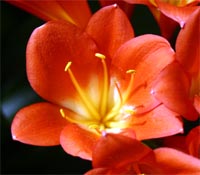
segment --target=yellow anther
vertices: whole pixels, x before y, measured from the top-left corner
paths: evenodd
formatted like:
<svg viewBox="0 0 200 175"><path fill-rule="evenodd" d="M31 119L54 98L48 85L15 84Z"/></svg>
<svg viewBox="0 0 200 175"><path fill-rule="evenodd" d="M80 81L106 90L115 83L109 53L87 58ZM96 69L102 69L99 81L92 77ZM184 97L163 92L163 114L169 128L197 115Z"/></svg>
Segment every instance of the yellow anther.
<svg viewBox="0 0 200 175"><path fill-rule="evenodd" d="M61 107L60 112L61 116L64 118L65 118L65 114L63 109Z"/></svg>
<svg viewBox="0 0 200 175"><path fill-rule="evenodd" d="M101 59L105 59L106 57L106 56L100 53L95 53L95 56Z"/></svg>
<svg viewBox="0 0 200 175"><path fill-rule="evenodd" d="M131 69L129 70L127 70L126 73L129 74L135 74L137 72L135 70Z"/></svg>
<svg viewBox="0 0 200 175"><path fill-rule="evenodd" d="M68 71L68 70L70 67L72 63L70 60L66 65L64 70L65 72Z"/></svg>

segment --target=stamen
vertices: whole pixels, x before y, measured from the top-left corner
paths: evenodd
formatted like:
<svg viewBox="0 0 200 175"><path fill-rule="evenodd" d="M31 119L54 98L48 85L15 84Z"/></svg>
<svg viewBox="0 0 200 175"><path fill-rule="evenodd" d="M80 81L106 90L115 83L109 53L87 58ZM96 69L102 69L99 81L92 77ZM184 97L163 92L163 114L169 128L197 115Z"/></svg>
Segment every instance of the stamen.
<svg viewBox="0 0 200 175"><path fill-rule="evenodd" d="M78 120L80 119L76 120L65 115L64 111L62 108L59 110L62 117L72 123L83 125L84 124L90 126L91 124L91 122L86 120Z"/></svg>
<svg viewBox="0 0 200 175"><path fill-rule="evenodd" d="M95 108L92 103L87 97L83 90L81 88L73 73L70 68L70 67L72 63L71 61L67 63L65 67L65 71L67 71L74 86L79 94L81 98L81 99L87 108L90 113L97 119L101 118L100 117L99 114Z"/></svg>
<svg viewBox="0 0 200 175"><path fill-rule="evenodd" d="M70 60L66 65L64 70L65 72L68 71L68 70L70 67L72 63Z"/></svg>
<svg viewBox="0 0 200 175"><path fill-rule="evenodd" d="M102 64L103 68L103 74L104 72L103 78L104 76L103 83L103 87L101 99L100 108L100 112L103 117L106 113L107 109L108 96L109 86L109 80L107 66L105 60L106 56L100 53L95 53L95 56L101 59Z"/></svg>
<svg viewBox="0 0 200 175"><path fill-rule="evenodd" d="M130 69L132 70L127 70L126 72L127 74L131 74L131 77L126 91L123 99L123 104L126 100L127 101L128 98L133 87L134 80L134 76L136 72L137 71Z"/></svg>
<svg viewBox="0 0 200 175"><path fill-rule="evenodd" d="M63 109L60 109L60 113L63 118L65 118L65 114Z"/></svg>

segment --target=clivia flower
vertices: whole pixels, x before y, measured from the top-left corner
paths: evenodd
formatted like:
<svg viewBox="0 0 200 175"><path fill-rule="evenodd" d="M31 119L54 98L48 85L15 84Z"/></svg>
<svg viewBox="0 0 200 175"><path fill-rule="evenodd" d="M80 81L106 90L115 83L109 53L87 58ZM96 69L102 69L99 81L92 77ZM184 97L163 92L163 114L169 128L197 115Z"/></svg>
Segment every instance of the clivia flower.
<svg viewBox="0 0 200 175"><path fill-rule="evenodd" d="M200 161L196 158L177 150L170 148L165 147L157 148L153 150L137 140L132 139L128 137L123 136L119 134L118 135L114 134L108 134L102 137L101 137L99 141L94 149L93 154L92 164L94 169L93 169L84 174L87 175L102 175L102 174L106 175L113 174L122 175L126 174L128 175L137 174L135 175L150 174L154 175L157 174L169 174L178 175L187 174L194 175L200 173Z"/></svg>
<svg viewBox="0 0 200 175"><path fill-rule="evenodd" d="M123 0L125 1L132 4L143 4L148 6L155 18L159 25L161 32L162 36L167 37L165 38L169 39L173 36L174 32L177 27L178 23L182 29L183 28L185 23L189 17L195 10L199 8L198 6L199 0Z"/></svg>
<svg viewBox="0 0 200 175"><path fill-rule="evenodd" d="M66 152L72 155L91 160L92 151L101 136L110 133L121 133L130 137L135 137L139 140L162 137L178 133L182 133L183 129L182 122L178 114L165 107L160 101L156 100L151 91L152 83L162 70L174 60L174 52L171 48L167 40L159 36L153 35L145 35L134 38L133 30L126 16L120 8L116 5L111 5L103 8L91 17L85 31L65 21L51 21L36 29L31 36L27 46L27 73L29 82L35 91L48 102L37 103L21 109L16 115L13 121L11 130L14 139L28 144L48 146L60 144Z"/></svg>
<svg viewBox="0 0 200 175"><path fill-rule="evenodd" d="M167 107L176 112L182 114L182 116L188 120L193 121L198 120L198 114L200 111L200 88L199 84L200 80L200 71L199 66L200 60L199 49L200 51L199 29L199 25L200 9L194 12L191 16L186 23L184 28L182 29L178 35L175 48L176 49L175 58L175 62L167 66L165 70L161 73L157 79L157 83L154 84L154 96L159 100L163 102ZM168 87L164 88L164 83L168 83Z"/></svg>

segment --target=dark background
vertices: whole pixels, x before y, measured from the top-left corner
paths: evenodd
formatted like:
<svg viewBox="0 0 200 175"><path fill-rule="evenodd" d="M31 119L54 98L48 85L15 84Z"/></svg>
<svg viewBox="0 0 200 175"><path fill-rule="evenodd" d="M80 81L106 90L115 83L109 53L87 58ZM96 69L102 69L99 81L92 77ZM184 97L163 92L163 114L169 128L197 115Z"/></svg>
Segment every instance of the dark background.
<svg viewBox="0 0 200 175"><path fill-rule="evenodd" d="M40 147L23 144L12 140L10 130L11 122L16 112L21 108L27 105L35 102L42 101L31 88L26 77L25 58L26 44L33 30L45 22L29 14L22 10L2 1L1 2L1 170L2 174L82 174L91 168L91 163L76 157L73 157L65 153L60 146L48 147ZM148 9L144 6L139 5L135 8L131 22L132 21L136 35L139 35L149 33L159 34L159 30L157 25ZM98 2L89 2L93 12L95 12L99 7Z"/></svg>

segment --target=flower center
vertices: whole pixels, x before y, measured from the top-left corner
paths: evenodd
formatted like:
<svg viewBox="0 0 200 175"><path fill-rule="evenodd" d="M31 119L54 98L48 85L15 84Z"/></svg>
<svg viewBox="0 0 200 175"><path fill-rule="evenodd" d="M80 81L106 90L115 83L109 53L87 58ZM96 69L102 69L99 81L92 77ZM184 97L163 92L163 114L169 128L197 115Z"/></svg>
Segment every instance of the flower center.
<svg viewBox="0 0 200 175"><path fill-rule="evenodd" d="M86 113L80 116L76 110L72 111L78 115L72 116L66 114L63 108L60 109L60 113L62 117L73 123L75 123L84 128L99 134L103 134L106 132L120 132L120 130L127 127L129 119L129 116L134 114L135 110L134 106L129 106L125 105L126 102L130 95L133 85L134 80L135 70L127 70L126 73L130 75L130 79L126 91L122 93L118 84L116 81L110 78L106 62L106 56L96 52L95 56L100 59L102 66L103 72L103 76L101 90L98 101L98 108L94 105L89 94L81 87L72 70L71 69L72 63L70 60L66 65L64 71L67 72L70 78L73 85L76 90L81 102L82 107L85 109ZM97 86L95 83L93 86ZM77 108L78 110L78 105Z"/></svg>

